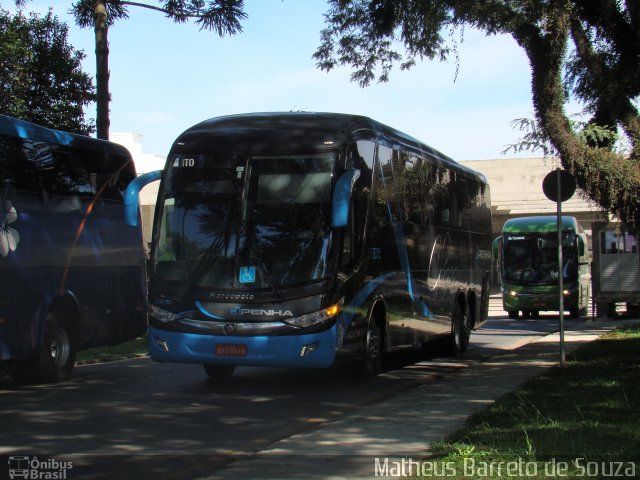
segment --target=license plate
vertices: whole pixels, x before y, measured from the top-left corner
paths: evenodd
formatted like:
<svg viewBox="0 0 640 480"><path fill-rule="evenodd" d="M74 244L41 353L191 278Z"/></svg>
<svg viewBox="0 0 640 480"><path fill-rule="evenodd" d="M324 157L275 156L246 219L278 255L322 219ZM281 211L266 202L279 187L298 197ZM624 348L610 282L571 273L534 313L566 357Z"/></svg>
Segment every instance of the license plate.
<svg viewBox="0 0 640 480"><path fill-rule="evenodd" d="M221 356L246 356L247 350L247 346L244 344L216 344L215 351L216 355Z"/></svg>
<svg viewBox="0 0 640 480"><path fill-rule="evenodd" d="M533 303L534 307L545 307L548 305L545 303Z"/></svg>

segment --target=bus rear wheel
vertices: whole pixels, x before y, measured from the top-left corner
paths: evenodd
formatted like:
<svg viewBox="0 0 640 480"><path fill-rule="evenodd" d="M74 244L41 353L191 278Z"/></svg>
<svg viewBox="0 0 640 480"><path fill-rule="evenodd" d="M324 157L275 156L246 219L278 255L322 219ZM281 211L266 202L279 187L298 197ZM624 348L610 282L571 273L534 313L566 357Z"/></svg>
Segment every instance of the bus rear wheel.
<svg viewBox="0 0 640 480"><path fill-rule="evenodd" d="M37 380L48 383L58 382L67 380L71 377L75 362L76 352L76 348L73 339L72 330L53 313L49 313L45 320L45 327L43 345L42 350L35 366L35 375Z"/></svg>
<svg viewBox="0 0 640 480"><path fill-rule="evenodd" d="M456 300L454 308L452 322L452 331L449 337L449 349L450 354L454 355L458 353L462 353L466 351L469 344L471 331L470 324L470 316L467 308L463 313L463 307Z"/></svg>
<svg viewBox="0 0 640 480"><path fill-rule="evenodd" d="M508 318L513 319L517 319L519 314L519 311L517 310L512 310L508 311Z"/></svg>

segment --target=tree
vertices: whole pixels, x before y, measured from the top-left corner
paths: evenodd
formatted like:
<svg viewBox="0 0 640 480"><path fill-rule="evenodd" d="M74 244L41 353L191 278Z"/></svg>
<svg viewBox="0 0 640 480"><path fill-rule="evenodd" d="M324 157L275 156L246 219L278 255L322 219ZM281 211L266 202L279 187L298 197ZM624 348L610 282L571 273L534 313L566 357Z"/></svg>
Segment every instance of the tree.
<svg viewBox="0 0 640 480"><path fill-rule="evenodd" d="M128 18L128 7L133 6L150 9L163 13L177 23L183 23L191 19L203 29L215 31L220 37L226 34L234 34L242 31L240 21L246 18L243 0L210 0L206 3L202 0L161 0L161 6L150 5L137 2L121 0L78 0L72 7L77 24L82 27L93 27L95 32L96 57L97 113L96 121L98 138L109 139L109 105L110 97L108 84L109 80L108 58L109 54L108 43L108 28L117 20Z"/></svg>
<svg viewBox="0 0 640 480"><path fill-rule="evenodd" d="M12 15L5 11L0 10L0 113L23 119L49 127L86 135L94 131L94 124L85 122L83 108L94 99L94 89L91 77L82 71L81 62L85 56L83 52L77 51L67 43L68 28L49 12L44 18L33 14L26 18L21 13Z"/></svg>
<svg viewBox="0 0 640 480"><path fill-rule="evenodd" d="M330 8L326 15L326 26L321 35L321 43L314 56L320 68L328 71L339 65L350 65L354 70L351 79L366 87L374 80L387 81L392 67L398 63L402 69L410 68L419 60L448 59L457 47L452 35L448 41L442 32L454 32L469 25L488 34L509 34L524 51L529 59L536 131L541 139L550 142L557 152L564 168L576 176L578 186L598 204L635 228L640 230L640 117L635 103L640 93L640 0L634 0L342 0L330 0ZM610 131L611 135L595 136L577 128L580 123L567 118L564 108L571 94L585 105L587 132ZM620 133L626 135L631 147L629 152L616 151L613 140Z"/></svg>

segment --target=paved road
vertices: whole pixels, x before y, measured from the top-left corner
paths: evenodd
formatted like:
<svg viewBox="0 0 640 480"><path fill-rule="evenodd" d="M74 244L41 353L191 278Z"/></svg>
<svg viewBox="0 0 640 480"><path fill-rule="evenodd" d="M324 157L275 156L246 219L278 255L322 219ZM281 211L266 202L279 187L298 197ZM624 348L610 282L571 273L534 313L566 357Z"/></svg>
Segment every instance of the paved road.
<svg viewBox="0 0 640 480"><path fill-rule="evenodd" d="M414 364L415 356L392 356L389 369L371 382L361 383L338 371L306 371L279 369L239 368L231 381L217 384L209 381L200 366L155 364L146 358L78 367L72 380L64 384L15 387L6 382L0 384L0 455L37 455L41 457L72 458L84 478L168 478L170 472L179 472L188 479L191 465L211 471L238 455L245 455L264 449L278 441L306 431L429 382L435 382L447 373L493 355L501 350L515 348L557 328L558 316L548 315L538 320L508 320L494 298L490 309L491 319L472 336L472 345L468 353L457 357L431 357Z"/></svg>

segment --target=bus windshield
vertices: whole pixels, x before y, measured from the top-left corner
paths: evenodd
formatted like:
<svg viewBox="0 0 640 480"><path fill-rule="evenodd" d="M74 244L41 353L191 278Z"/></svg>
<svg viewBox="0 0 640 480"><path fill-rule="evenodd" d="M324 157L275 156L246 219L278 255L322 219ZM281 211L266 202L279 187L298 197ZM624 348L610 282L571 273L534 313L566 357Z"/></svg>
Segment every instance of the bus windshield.
<svg viewBox="0 0 640 480"><path fill-rule="evenodd" d="M176 154L159 197L161 218L154 260L154 274L166 280L187 283L192 288L236 289L241 288L270 289L277 293L279 288L324 279L330 274L328 259L331 251L330 213L332 180L335 157L329 153L303 155L225 156Z"/></svg>
<svg viewBox="0 0 640 480"><path fill-rule="evenodd" d="M505 281L518 284L532 284L549 285L558 284L557 233L551 232L549 233L513 233L505 234L503 238L504 245L503 252L503 274ZM577 251L576 236L574 232L563 232L562 236L563 274L563 280L577 280Z"/></svg>

